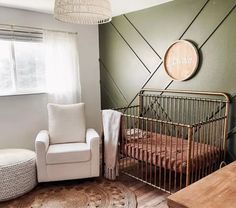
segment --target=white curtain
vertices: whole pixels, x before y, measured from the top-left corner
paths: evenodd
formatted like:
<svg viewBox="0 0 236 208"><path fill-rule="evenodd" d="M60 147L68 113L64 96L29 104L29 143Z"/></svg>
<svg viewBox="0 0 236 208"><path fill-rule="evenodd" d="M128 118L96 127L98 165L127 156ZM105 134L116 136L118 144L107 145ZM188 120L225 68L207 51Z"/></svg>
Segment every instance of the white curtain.
<svg viewBox="0 0 236 208"><path fill-rule="evenodd" d="M75 34L63 33L65 32L44 31L45 56L46 79L47 85L47 89L49 97L49 102L61 104L72 104L80 101L81 90L80 83L79 71L78 50L78 43L77 45L78 36Z"/></svg>

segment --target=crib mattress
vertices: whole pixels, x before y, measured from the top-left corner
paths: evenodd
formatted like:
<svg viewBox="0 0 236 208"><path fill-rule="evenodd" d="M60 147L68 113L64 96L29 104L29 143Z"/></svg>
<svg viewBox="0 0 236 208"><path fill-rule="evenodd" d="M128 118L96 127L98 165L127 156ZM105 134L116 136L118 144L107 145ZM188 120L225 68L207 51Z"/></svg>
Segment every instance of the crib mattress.
<svg viewBox="0 0 236 208"><path fill-rule="evenodd" d="M187 165L187 154L188 140L180 138L162 135L155 133L148 132L144 138L136 137L132 139L132 137L127 137L121 150L126 156L133 158L142 162L146 162L151 163L156 166L179 172L185 173ZM209 145L198 142L192 142L191 149L192 147L191 156L191 170L196 171L200 169L205 168L215 163L219 160L219 148Z"/></svg>

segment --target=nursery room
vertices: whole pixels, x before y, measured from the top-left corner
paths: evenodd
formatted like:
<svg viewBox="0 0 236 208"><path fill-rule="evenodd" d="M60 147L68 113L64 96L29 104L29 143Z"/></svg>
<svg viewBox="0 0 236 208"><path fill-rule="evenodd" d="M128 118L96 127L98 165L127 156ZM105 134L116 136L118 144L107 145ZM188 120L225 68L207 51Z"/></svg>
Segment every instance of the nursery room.
<svg viewBox="0 0 236 208"><path fill-rule="evenodd" d="M236 203L236 82L236 0L33 0L0 0L0 208L223 208L236 208Z"/></svg>

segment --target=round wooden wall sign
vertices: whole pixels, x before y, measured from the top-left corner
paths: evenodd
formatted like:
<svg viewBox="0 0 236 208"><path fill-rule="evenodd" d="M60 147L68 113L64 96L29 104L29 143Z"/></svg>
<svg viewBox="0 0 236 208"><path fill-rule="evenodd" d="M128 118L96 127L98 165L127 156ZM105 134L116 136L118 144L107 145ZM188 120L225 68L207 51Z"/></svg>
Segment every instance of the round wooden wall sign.
<svg viewBox="0 0 236 208"><path fill-rule="evenodd" d="M186 80L193 76L193 75L196 71L198 67L199 61L199 56L198 52L196 48L191 42L184 40L179 40L175 42L174 42L167 50L165 54L164 61L164 67L167 73L172 79L182 81Z"/></svg>

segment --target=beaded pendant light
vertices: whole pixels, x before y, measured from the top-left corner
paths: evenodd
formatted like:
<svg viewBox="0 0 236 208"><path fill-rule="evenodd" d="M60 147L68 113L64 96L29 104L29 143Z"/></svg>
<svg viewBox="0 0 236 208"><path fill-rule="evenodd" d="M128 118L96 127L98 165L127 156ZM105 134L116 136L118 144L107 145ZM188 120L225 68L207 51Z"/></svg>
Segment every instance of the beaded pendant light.
<svg viewBox="0 0 236 208"><path fill-rule="evenodd" d="M111 21L112 17L111 5L109 0L55 0L54 17L59 20L65 22L69 23L82 24L103 24Z"/></svg>

